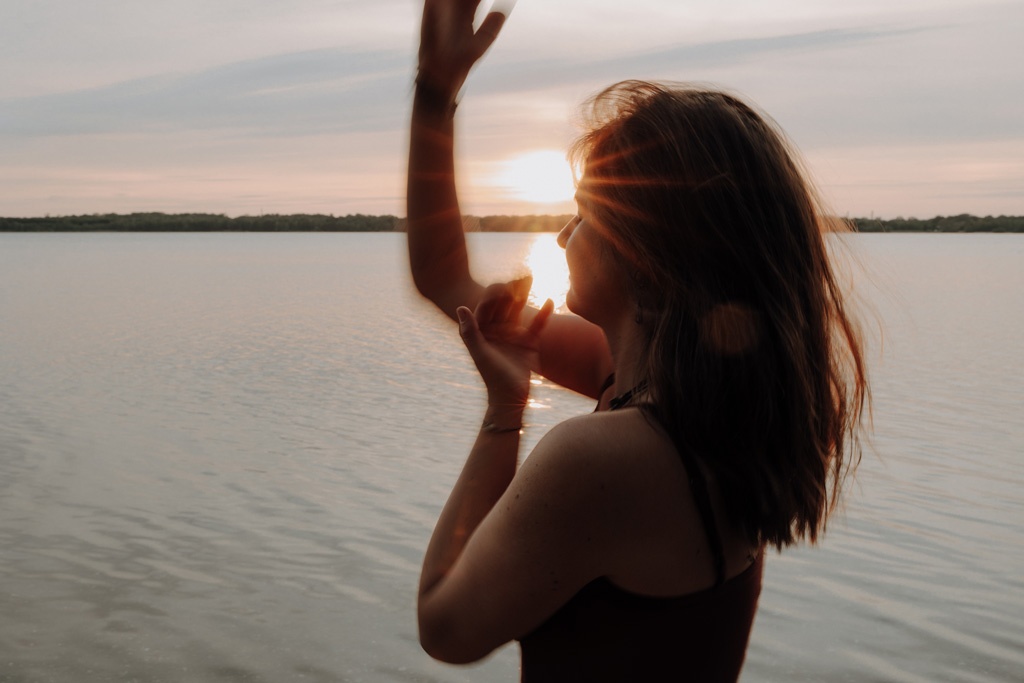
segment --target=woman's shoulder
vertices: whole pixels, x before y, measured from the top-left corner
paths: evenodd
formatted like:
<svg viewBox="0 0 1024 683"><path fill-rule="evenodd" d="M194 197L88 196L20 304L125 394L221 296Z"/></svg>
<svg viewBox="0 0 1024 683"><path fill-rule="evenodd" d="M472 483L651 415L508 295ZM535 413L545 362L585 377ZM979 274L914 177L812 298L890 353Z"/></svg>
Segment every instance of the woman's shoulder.
<svg viewBox="0 0 1024 683"><path fill-rule="evenodd" d="M654 418L638 408L627 408L616 411L601 411L574 417L556 425L542 438L541 443L569 456L583 457L592 462L605 464L612 467L625 464L626 460L633 466L640 464L633 456L641 452L655 457L642 459L656 459L659 454L675 453L671 440Z"/></svg>
<svg viewBox="0 0 1024 683"><path fill-rule="evenodd" d="M659 425L639 408L627 408L617 411L596 413L573 418L556 426L541 441L523 465L521 485L540 515L546 517L537 524L568 524L602 550L596 560L600 565L597 575L612 576L639 592L661 592L681 594L691 587L690 568L678 558L689 557L705 545L703 528L695 511L687 472L669 437Z"/></svg>
<svg viewBox="0 0 1024 683"><path fill-rule="evenodd" d="M549 481L558 483L542 492L539 498L544 501L561 492L570 492L557 514L567 523L578 525L599 540L606 553L602 557L601 573L623 588L644 595L683 595L714 584L714 566L707 560L711 552L705 522L695 500L686 466L664 429L640 408L629 408L574 418L552 429L550 447L543 448L538 463L552 475ZM747 566L747 557L756 551L730 522L715 488L711 488L715 532L724 544L727 577Z"/></svg>
<svg viewBox="0 0 1024 683"><path fill-rule="evenodd" d="M581 496L588 493L600 499L601 505L607 505L610 498L620 498L628 504L635 504L635 497L656 495L661 491L672 491L675 498L687 492L685 472L669 437L654 420L638 409L631 408L612 412L600 412L574 417L555 426L543 437L527 460L527 465L533 460L533 467L554 477L564 484L571 481Z"/></svg>

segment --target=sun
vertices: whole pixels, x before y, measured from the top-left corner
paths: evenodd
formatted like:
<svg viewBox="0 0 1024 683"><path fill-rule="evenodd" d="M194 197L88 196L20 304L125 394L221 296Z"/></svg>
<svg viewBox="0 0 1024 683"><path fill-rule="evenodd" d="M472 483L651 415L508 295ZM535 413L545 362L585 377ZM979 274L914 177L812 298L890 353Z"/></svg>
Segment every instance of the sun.
<svg viewBox="0 0 1024 683"><path fill-rule="evenodd" d="M536 150L507 159L500 163L500 169L494 178L494 184L516 199L536 204L556 204L570 202L575 192L574 182L570 166L565 157L564 153L553 150Z"/></svg>

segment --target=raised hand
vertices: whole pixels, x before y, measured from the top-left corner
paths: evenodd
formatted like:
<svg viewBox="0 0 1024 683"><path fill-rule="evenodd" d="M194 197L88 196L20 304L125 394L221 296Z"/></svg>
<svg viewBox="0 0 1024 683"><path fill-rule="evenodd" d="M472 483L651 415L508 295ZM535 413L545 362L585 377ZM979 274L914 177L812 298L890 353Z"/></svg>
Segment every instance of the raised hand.
<svg viewBox="0 0 1024 683"><path fill-rule="evenodd" d="M522 325L521 316L533 279L528 276L521 279L489 286L474 312L464 306L457 309L460 325L460 333L487 388L489 401L492 405L525 406L529 395L531 368L538 367L539 347L539 335L553 310L553 302L548 299L528 327Z"/></svg>
<svg viewBox="0 0 1024 683"><path fill-rule="evenodd" d="M430 88L453 102L473 65L480 59L497 37L506 17L502 11L490 11L477 31L473 30L473 19L481 0L425 0L422 20L417 83Z"/></svg>

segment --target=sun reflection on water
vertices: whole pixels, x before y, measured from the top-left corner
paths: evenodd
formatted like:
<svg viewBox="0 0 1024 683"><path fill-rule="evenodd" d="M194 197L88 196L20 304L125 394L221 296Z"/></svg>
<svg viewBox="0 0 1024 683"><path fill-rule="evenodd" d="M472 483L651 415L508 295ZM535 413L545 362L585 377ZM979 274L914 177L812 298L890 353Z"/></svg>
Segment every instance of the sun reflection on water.
<svg viewBox="0 0 1024 683"><path fill-rule="evenodd" d="M564 250L558 246L555 234L545 233L536 236L524 260L525 265L533 275L533 283L528 302L531 306L540 307L549 298L553 301L556 312L564 313L567 292L569 287L569 275Z"/></svg>

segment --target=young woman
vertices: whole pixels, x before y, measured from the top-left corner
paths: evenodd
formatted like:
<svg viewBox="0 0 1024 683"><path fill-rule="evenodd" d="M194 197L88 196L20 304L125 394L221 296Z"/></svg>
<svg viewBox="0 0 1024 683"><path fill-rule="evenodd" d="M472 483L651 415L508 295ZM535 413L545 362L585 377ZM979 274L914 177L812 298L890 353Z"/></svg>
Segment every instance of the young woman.
<svg viewBox="0 0 1024 683"><path fill-rule="evenodd" d="M513 638L521 643L524 681L737 680L760 594L764 549L817 538L837 500L844 475L859 454L856 442L867 390L859 339L833 274L814 197L777 131L747 105L724 93L641 82L620 83L595 96L590 105L591 127L572 150L584 171L576 195L580 213L558 235L570 268L569 317L525 306L529 280L481 286L470 275L455 188L452 144L456 95L470 69L494 40L505 18L492 12L475 32L471 23L479 0L426 0L412 122L408 195L408 245L417 289L453 318L486 386L489 400L475 445L439 519L425 556L417 604L421 643L430 655L448 662L474 662ZM554 427L518 468L519 435L532 370L597 401L597 410Z"/></svg>

